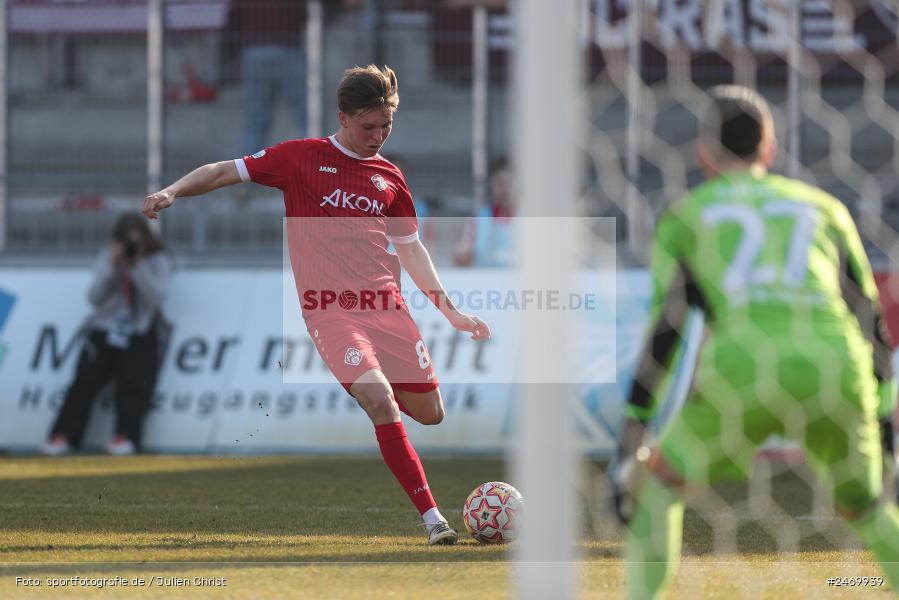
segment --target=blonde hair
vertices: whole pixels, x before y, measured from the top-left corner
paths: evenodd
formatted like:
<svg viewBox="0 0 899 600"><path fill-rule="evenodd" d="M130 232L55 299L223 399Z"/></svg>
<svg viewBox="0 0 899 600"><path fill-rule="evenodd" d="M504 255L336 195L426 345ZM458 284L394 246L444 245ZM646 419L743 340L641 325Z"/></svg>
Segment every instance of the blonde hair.
<svg viewBox="0 0 899 600"><path fill-rule="evenodd" d="M375 109L382 108L397 109L399 102L397 77L394 71L386 65L382 68L372 64L365 67L357 66L346 70L337 90L338 110L350 115Z"/></svg>

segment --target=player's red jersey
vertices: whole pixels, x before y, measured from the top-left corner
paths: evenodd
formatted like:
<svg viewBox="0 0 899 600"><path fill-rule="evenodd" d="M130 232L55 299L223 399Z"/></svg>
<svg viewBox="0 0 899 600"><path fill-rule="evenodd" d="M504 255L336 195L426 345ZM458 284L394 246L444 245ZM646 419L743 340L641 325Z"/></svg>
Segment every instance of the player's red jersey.
<svg viewBox="0 0 899 600"><path fill-rule="evenodd" d="M340 145L333 137L287 141L235 161L241 179L283 189L287 220L287 241L303 314L307 318L323 310L358 309L393 309L402 302L397 281L399 266L397 258L387 251L388 243L410 243L418 240L418 224L412 199L402 174L397 167L379 155L363 158Z"/></svg>

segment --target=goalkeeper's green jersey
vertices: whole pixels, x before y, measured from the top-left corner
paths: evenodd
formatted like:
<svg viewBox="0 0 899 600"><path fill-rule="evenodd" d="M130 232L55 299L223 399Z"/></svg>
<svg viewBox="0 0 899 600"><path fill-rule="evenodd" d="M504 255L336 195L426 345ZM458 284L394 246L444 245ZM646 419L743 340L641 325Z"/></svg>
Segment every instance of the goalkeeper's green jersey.
<svg viewBox="0 0 899 600"><path fill-rule="evenodd" d="M845 205L822 190L799 181L775 175L742 171L725 174L694 189L687 197L669 208L659 219L651 253L652 299L650 336L637 370L629 404L630 416L646 420L656 411L661 387L680 342L690 307L702 309L710 335L749 340L761 333L765 338L793 343L796 330L813 337L815 331L865 337L862 345L874 353L875 375L879 381L892 381L891 348L881 315L876 284L858 232Z"/></svg>

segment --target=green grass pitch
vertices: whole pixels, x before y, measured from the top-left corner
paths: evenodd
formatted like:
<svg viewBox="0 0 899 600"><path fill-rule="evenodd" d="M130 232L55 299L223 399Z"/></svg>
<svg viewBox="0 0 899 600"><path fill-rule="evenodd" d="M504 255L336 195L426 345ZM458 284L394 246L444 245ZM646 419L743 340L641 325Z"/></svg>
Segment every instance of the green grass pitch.
<svg viewBox="0 0 899 600"><path fill-rule="evenodd" d="M58 458L0 458L0 598L264 598L339 599L514 598L509 548L479 545L466 536L458 546L428 548L418 516L378 458L146 456L130 457L81 456ZM783 516L810 512L809 491L790 473L773 477L772 489L779 516L774 525L741 521L735 532L723 532L735 541L732 553L710 555L717 532L689 510L686 518L685 557L670 598L816 598L888 598L888 586L864 589L826 585L827 576L879 576L877 568L843 525L829 518L794 521ZM584 524L583 561L579 586L581 598L619 598L624 594L621 535L592 493L584 493L591 517ZM480 482L507 478L500 460L468 458L424 461L435 495L453 524L461 529L461 506L468 493ZM718 492L738 511L745 508L745 485ZM778 552L775 536L779 527L792 527L794 547ZM84 579L128 579L129 587L81 586ZM600 470L592 467L584 489L601 489ZM54 578L69 581L67 587L49 587ZM142 578L142 588L131 583Z"/></svg>

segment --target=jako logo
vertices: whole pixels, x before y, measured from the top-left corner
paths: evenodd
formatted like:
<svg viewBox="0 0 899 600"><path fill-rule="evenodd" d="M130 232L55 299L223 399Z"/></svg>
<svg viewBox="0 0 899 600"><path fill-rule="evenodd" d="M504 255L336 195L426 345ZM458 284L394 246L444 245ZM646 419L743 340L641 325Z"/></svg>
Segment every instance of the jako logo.
<svg viewBox="0 0 899 600"><path fill-rule="evenodd" d="M327 196L322 196L323 200L319 207L322 207L327 204L336 208L346 208L360 211L382 216L384 209L384 203L364 196L344 192L339 188Z"/></svg>
<svg viewBox="0 0 899 600"><path fill-rule="evenodd" d="M325 172L334 174L338 173L336 167L322 166L321 165L319 171L321 172Z"/></svg>
<svg viewBox="0 0 899 600"><path fill-rule="evenodd" d="M15 296L12 295L0 289L0 331L2 331L15 302ZM0 341L0 368L2 368L3 361L7 351L7 346Z"/></svg>

